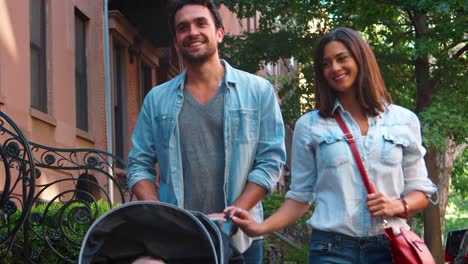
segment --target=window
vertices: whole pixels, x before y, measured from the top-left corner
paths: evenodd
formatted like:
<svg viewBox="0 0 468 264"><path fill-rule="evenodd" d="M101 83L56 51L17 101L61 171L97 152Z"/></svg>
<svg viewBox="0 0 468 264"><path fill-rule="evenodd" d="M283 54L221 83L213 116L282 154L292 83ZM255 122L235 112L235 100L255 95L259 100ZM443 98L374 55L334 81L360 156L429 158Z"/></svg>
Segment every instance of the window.
<svg viewBox="0 0 468 264"><path fill-rule="evenodd" d="M146 95L152 89L153 85L152 80L152 69L150 65L143 60L141 60L140 73L140 84L141 98L141 103Z"/></svg>
<svg viewBox="0 0 468 264"><path fill-rule="evenodd" d="M86 52L86 25L87 19L77 11L75 13L75 89L76 111L76 127L84 131L88 131L88 112L87 91L88 87L87 82L87 75Z"/></svg>
<svg viewBox="0 0 468 264"><path fill-rule="evenodd" d="M123 159L126 157L125 149L125 145L126 139L124 139L125 131L124 127L125 123L124 116L125 118L124 92L126 88L124 76L125 76L125 71L124 65L125 61L124 56L124 49L119 45L115 42L113 49L113 63L114 87L113 91L114 121L114 154L119 157Z"/></svg>
<svg viewBox="0 0 468 264"><path fill-rule="evenodd" d="M48 112L47 101L46 71L46 56L45 33L45 0L30 0L30 76L31 98L31 106L40 111L46 113Z"/></svg>

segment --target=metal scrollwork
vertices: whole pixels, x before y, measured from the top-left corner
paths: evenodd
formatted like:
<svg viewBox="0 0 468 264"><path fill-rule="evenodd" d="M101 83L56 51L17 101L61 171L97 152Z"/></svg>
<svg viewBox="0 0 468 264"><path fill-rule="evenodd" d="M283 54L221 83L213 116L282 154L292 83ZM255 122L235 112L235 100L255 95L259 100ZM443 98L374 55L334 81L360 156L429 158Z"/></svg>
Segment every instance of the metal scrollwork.
<svg viewBox="0 0 468 264"><path fill-rule="evenodd" d="M46 155L44 159L46 164L50 165L54 163L55 161L55 157L53 155L49 154L47 155Z"/></svg>
<svg viewBox="0 0 468 264"><path fill-rule="evenodd" d="M9 142L5 148L4 152L7 157L13 158L17 158L20 154L20 148L17 142Z"/></svg>
<svg viewBox="0 0 468 264"><path fill-rule="evenodd" d="M87 158L87 163L89 166L96 167L99 163L99 159L94 156L91 156Z"/></svg>
<svg viewBox="0 0 468 264"><path fill-rule="evenodd" d="M69 149L49 147L28 141L23 135L21 131L9 117L0 111L0 169L2 173L0 179L0 263L15 263L21 259L21 263L49 263L53 261L60 263L76 263L81 243L87 230L100 215L117 204L124 203L131 200L132 196L128 189L125 171L126 166L125 162L110 153L96 149Z"/></svg>
<svg viewBox="0 0 468 264"><path fill-rule="evenodd" d="M72 216L71 219L75 222L82 225L85 224L90 224L91 216L91 212L88 207L82 206L78 206L80 207L75 207L70 214Z"/></svg>
<svg viewBox="0 0 468 264"><path fill-rule="evenodd" d="M5 215L9 217L13 215L17 210L17 206L16 205L13 201L9 200L2 203L2 210Z"/></svg>
<svg viewBox="0 0 468 264"><path fill-rule="evenodd" d="M30 149L29 143L21 131L9 117L0 111L0 169L1 173L0 182L0 261L10 259L13 249L25 248L18 244L18 240L17 236L22 228L32 204L35 190L35 167ZM23 254L29 254L28 251Z"/></svg>
<svg viewBox="0 0 468 264"><path fill-rule="evenodd" d="M32 213L30 218L32 226L33 225L38 225L41 221L43 218L43 214L38 212L34 212L36 213Z"/></svg>

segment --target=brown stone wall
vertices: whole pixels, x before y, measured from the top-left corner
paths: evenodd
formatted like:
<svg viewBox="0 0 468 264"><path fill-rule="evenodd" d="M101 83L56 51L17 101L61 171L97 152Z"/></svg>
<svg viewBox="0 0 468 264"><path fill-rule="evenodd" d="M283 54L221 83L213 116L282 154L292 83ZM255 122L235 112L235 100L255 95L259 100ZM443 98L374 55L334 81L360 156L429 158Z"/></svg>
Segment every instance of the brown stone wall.
<svg viewBox="0 0 468 264"><path fill-rule="evenodd" d="M105 122L104 99L104 80L102 28L102 0L46 1L46 68L48 99L48 113L43 113L30 107L30 91L29 4L28 0L0 1L0 99L2 99L2 110L13 118L24 131L30 140L46 145L71 148L82 147L97 147L101 148L105 146L105 132L101 124ZM89 125L90 129L87 134L76 129L75 86L74 25L75 7L89 19L86 26L87 48Z"/></svg>
<svg viewBox="0 0 468 264"><path fill-rule="evenodd" d="M47 114L31 108L30 67L30 27L29 0L0 0L0 110L13 118L29 140L47 146L67 148L95 148L106 150L107 145L106 126L106 92L104 55L103 0L45 0L46 34L46 68L48 103ZM130 139L141 107L142 97L140 89L140 59L152 66L152 81L154 85L160 84L164 73L164 79L174 77L181 69L169 64L170 47L156 47L124 16L116 11L109 15L110 32L109 36L111 52L113 41L118 41L124 50L125 86L125 113L126 123L125 138L129 140L121 143L126 145L125 151L131 148ZM89 127L88 131L82 131L76 128L75 78L75 14L76 10L87 18L86 28L88 103L88 115ZM227 34L238 34L246 29L246 19L240 21L223 6L221 10ZM134 58L133 63L129 63L128 47L134 44L136 36L143 36L139 49L140 53ZM54 179L68 176L45 170L40 181L50 181ZM113 69L111 61L111 80L113 80ZM54 193L48 193L45 199Z"/></svg>

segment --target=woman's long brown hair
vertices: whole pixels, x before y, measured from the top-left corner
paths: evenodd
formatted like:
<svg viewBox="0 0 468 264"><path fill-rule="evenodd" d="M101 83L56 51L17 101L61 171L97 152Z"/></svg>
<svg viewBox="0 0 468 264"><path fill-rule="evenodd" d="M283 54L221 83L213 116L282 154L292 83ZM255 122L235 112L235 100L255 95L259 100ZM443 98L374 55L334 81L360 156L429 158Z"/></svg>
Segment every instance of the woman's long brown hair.
<svg viewBox="0 0 468 264"><path fill-rule="evenodd" d="M368 44L359 33L349 28L343 27L339 27L323 36L316 49L314 57L315 85L315 99L316 101L315 108L319 110L319 114L323 117L333 117L332 111L336 100L336 95L334 91L327 82L323 74L323 63L324 49L327 44L333 41L338 41L344 44L355 60L358 68L358 72L355 85L356 87L356 97L369 115L374 116L385 111L387 105L392 102L390 94L387 91L374 54L372 50Z"/></svg>

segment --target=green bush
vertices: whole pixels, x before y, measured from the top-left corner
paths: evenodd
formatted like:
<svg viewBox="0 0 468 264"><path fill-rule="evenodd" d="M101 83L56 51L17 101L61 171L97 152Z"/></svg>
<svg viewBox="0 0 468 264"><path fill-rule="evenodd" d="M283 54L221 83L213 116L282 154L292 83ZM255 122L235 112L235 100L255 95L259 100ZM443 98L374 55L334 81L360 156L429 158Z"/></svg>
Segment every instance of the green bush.
<svg viewBox="0 0 468 264"><path fill-rule="evenodd" d="M287 232L293 230L299 232L302 237L301 241L292 241L300 247L298 248L289 245L272 235L265 236L264 241L264 248L265 258L269 258L270 251L274 249L280 252L284 259L276 259L276 263L286 262L295 263L307 263L308 259L308 248L307 239L310 232L310 229L306 223L306 221L310 218L313 207L310 208L308 212L292 225L282 230L281 233L288 237ZM285 199L284 195L276 192L264 198L263 203L265 218L273 214L281 205Z"/></svg>
<svg viewBox="0 0 468 264"><path fill-rule="evenodd" d="M13 246L1 263L23 263L24 255L24 248L29 248L28 253L31 257L34 263L45 263L49 264L70 262L75 263L78 258L81 243L88 229L93 221L110 209L110 204L100 201L96 203L89 204L77 201L67 203L53 203L34 207L30 210L29 217L26 221L28 230L28 238L25 244L24 228L24 224L16 234ZM11 216L11 225L15 224L22 213L19 211ZM0 253L7 251L8 242L0 246Z"/></svg>
<svg viewBox="0 0 468 264"><path fill-rule="evenodd" d="M443 237L446 239L447 232L454 230L463 229L468 228L468 187L468 149L465 149L461 156L455 161L452 171L452 177L451 179L452 183L450 187L448 203L446 210L444 232L445 236Z"/></svg>

